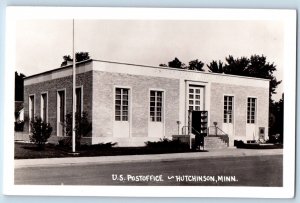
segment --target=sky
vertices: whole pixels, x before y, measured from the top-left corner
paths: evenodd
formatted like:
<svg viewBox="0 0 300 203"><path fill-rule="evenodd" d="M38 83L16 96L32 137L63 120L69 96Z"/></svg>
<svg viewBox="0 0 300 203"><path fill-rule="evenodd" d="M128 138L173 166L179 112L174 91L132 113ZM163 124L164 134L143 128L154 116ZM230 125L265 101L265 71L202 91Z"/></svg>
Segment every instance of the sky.
<svg viewBox="0 0 300 203"><path fill-rule="evenodd" d="M186 64L190 61L197 59L207 64L214 60L218 60L225 61L225 57L232 55L235 57L240 57L244 56L249 57L255 54L267 56L267 61L275 64L277 69L275 75L277 79L282 80L284 57L283 59L284 37L283 24L278 21L217 21L191 20L187 21L147 20L75 20L75 48L76 52L89 52L92 59L106 60L138 64L156 66L162 63L166 64L176 57ZM72 55L72 20L19 20L16 25L16 70L27 76L60 67L64 55ZM277 87L277 95L273 95L273 99L277 100L281 98L282 88L282 84Z"/></svg>

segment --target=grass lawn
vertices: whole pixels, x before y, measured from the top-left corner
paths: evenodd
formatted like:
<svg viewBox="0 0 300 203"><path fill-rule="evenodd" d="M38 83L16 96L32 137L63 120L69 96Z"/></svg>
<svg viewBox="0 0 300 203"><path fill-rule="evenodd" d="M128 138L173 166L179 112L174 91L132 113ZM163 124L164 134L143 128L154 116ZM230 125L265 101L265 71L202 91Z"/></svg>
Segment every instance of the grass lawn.
<svg viewBox="0 0 300 203"><path fill-rule="evenodd" d="M243 144L239 146L236 147L238 148L253 149L282 149L283 147L283 145L281 144L257 144L255 143L251 144L245 143L247 144Z"/></svg>
<svg viewBox="0 0 300 203"><path fill-rule="evenodd" d="M81 157L100 156L128 155L154 154L172 153L193 152L195 151L185 147L177 147L179 148L171 147L109 147L101 145L88 145L90 146L85 145L75 151L81 153L77 156ZM68 154L71 152L71 148L66 149L57 145L50 144L46 144L44 150L39 149L35 144L29 143L25 143L15 142L15 153L14 155L15 159L23 159L46 158L72 157L74 155Z"/></svg>

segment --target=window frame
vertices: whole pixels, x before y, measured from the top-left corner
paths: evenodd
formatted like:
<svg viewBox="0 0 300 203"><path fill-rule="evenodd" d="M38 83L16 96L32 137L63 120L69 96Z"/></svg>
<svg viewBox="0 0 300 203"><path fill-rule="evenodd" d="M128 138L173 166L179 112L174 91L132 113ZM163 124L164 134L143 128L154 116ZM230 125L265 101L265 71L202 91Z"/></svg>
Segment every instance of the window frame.
<svg viewBox="0 0 300 203"><path fill-rule="evenodd" d="M256 124L257 122L257 102L258 104L257 100L258 101L257 97L249 96L247 97L246 110L246 123L249 124ZM249 99L254 99L255 108L254 109L254 115L253 113L254 119L251 118L252 113L253 111L251 110L253 106L251 104L250 109L250 111L248 111L248 107ZM253 104L253 102L250 103ZM249 115L249 120L248 118Z"/></svg>
<svg viewBox="0 0 300 203"><path fill-rule="evenodd" d="M131 105L131 101L132 97L131 96L132 92L131 87L125 86L114 86L113 93L113 101L114 115L114 119L113 117L114 122L130 122L131 124L131 110L132 112ZM128 102L127 107L128 105L127 114L127 120L123 120L123 102L122 97L123 99L122 89L127 89L128 91L128 98L127 100ZM121 100L120 113L122 113L118 116L120 116L120 120L116 120L116 91L117 89L121 89Z"/></svg>
<svg viewBox="0 0 300 203"><path fill-rule="evenodd" d="M76 109L75 108L75 112L77 112L77 91L76 90L79 89L81 90L81 99L80 97L81 105L80 106L81 112L80 112L82 116L83 110L83 85L79 85L81 86L76 86L75 93L75 99L76 97L75 103L76 101L75 105Z"/></svg>
<svg viewBox="0 0 300 203"><path fill-rule="evenodd" d="M65 116L66 118L67 106L66 100L67 96L67 92L66 88L60 88L62 89L57 89L56 92L56 110L57 108L56 113L56 120L57 126L56 130L60 129L59 128L58 125L59 127L59 122L57 122L61 120L58 120L58 111L59 107L58 102L59 92L64 91L64 122L66 122L66 119ZM66 136L66 132L64 130L64 134L62 136L58 136L58 137L62 137Z"/></svg>
<svg viewBox="0 0 300 203"><path fill-rule="evenodd" d="M44 91L46 92L41 92L41 98L40 103L41 101L40 109L41 107L40 113L42 121L44 121L48 123L48 118L49 104L48 106L49 96L48 91ZM43 108L44 106L44 102L43 95L46 95L47 99L46 97L47 101L46 99L46 119L45 119L43 114L44 112Z"/></svg>
<svg viewBox="0 0 300 203"><path fill-rule="evenodd" d="M148 94L148 108L149 122L158 123L164 123L165 113L165 90L161 89L158 89L150 88ZM161 110L160 121L157 121L156 113L157 103L157 92L161 92L162 93L161 106ZM151 117L151 99L151 93L152 91L155 92L155 97L154 116L155 120L153 121Z"/></svg>
<svg viewBox="0 0 300 203"><path fill-rule="evenodd" d="M28 107L29 111L29 122L31 122L32 118L33 120L36 115L36 95L34 94L29 94L28 98L28 102L29 108ZM31 105L33 102L33 108L34 106L33 111L33 115L31 115L32 113L32 109ZM33 101L32 103L31 98L33 95Z"/></svg>
<svg viewBox="0 0 300 203"><path fill-rule="evenodd" d="M234 122L234 110L235 106L234 108L235 103L234 100L235 96L234 95L226 94L224 95L223 96L223 123L229 124L233 124ZM228 118L229 114L227 113L225 113L225 97L232 98L231 103L232 101L231 108L231 122L229 122L229 116ZM229 99L226 104L227 108L226 111L228 111L228 109ZM226 116L226 122L225 119L225 114Z"/></svg>
<svg viewBox="0 0 300 203"><path fill-rule="evenodd" d="M28 97L28 108L29 106L28 111L29 109L28 113L29 127L29 132L31 132L31 121L33 121L36 115L36 95L34 94L29 94ZM30 114L32 114L32 110L31 105L33 102L33 115ZM33 95L33 101L32 103L31 98Z"/></svg>
<svg viewBox="0 0 300 203"><path fill-rule="evenodd" d="M201 85L193 84L189 84L188 87L187 92L187 109L190 110L194 111L200 111L205 109L205 86ZM193 95L193 98L190 98L190 95ZM200 90L197 94L196 90ZM190 92L191 89L193 89L193 92ZM196 96L200 96L199 97L197 100ZM191 105L190 101L194 102ZM204 103L203 105L201 102L202 100ZM199 102L199 104L195 103L198 102ZM201 90L203 91L201 94ZM197 106L199 109L197 110ZM189 108L192 107L192 109ZM203 107L203 109L200 108Z"/></svg>

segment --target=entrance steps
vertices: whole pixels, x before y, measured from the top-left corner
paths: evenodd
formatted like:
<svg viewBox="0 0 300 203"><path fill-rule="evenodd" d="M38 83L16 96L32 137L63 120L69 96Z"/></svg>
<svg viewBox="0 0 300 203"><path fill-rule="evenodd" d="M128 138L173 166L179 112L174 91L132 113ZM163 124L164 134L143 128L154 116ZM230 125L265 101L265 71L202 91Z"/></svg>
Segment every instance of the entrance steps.
<svg viewBox="0 0 300 203"><path fill-rule="evenodd" d="M227 135L209 135L206 137L204 137L204 150L215 149L221 149L228 148L228 146L229 140ZM193 146L195 142L195 135L191 134L193 135L172 135L173 140L179 140L184 143L190 144ZM191 141L192 143L189 142Z"/></svg>
<svg viewBox="0 0 300 203"><path fill-rule="evenodd" d="M204 147L205 151L207 149L221 149L228 148L228 145L225 140L218 136L212 136L210 135L204 138Z"/></svg>

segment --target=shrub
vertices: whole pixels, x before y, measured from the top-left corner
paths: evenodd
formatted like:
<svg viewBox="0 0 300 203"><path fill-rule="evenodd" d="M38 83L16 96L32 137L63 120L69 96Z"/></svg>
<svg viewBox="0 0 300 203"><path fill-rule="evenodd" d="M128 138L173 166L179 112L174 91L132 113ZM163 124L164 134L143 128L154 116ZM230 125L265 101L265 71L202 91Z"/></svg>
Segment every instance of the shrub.
<svg viewBox="0 0 300 203"><path fill-rule="evenodd" d="M99 150L110 149L114 147L116 144L117 146L117 142L109 142L105 143L101 143L92 145L82 145L81 144L80 149L84 150L87 149Z"/></svg>
<svg viewBox="0 0 300 203"><path fill-rule="evenodd" d="M101 143L94 145L96 147L102 149L108 149L113 147L118 144L117 143L117 142L110 142L106 143Z"/></svg>
<svg viewBox="0 0 300 203"><path fill-rule="evenodd" d="M238 147L236 148L240 148L244 147L245 143L241 140L234 140L234 146Z"/></svg>
<svg viewBox="0 0 300 203"><path fill-rule="evenodd" d="M22 132L24 128L24 121L16 121L14 124L14 130L18 132Z"/></svg>
<svg viewBox="0 0 300 203"><path fill-rule="evenodd" d="M35 117L33 121L30 122L31 130L30 141L35 143L36 144L40 147L43 148L48 139L51 135L52 131L52 128L50 124L43 121L42 120L40 117Z"/></svg>
<svg viewBox="0 0 300 203"><path fill-rule="evenodd" d="M281 136L280 134L276 134L274 135L270 135L269 138L268 142L271 143L276 143L274 144L281 143L281 138L280 140Z"/></svg>
<svg viewBox="0 0 300 203"><path fill-rule="evenodd" d="M82 136L84 137L88 135L88 134L92 129L92 125L88 120L88 116L87 112L77 113L76 111L75 118L75 130L76 142L76 146L80 146L81 142L81 138ZM66 136L72 137L72 132L73 128L72 125L72 114L67 114L66 117ZM70 145L71 145L72 139L65 139L65 145L69 144Z"/></svg>
<svg viewBox="0 0 300 203"><path fill-rule="evenodd" d="M164 148L162 149L172 148L176 149L181 148L189 148L189 145L186 143L184 143L179 140L170 140L166 138L161 139L161 137L159 141L149 141L145 142L146 146L146 147L153 148Z"/></svg>
<svg viewBox="0 0 300 203"><path fill-rule="evenodd" d="M58 141L58 146L60 147L67 148L71 146L72 141L72 137L62 137L64 138L60 138Z"/></svg>

